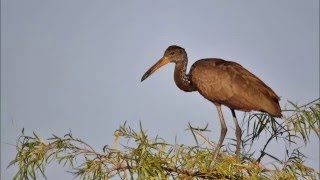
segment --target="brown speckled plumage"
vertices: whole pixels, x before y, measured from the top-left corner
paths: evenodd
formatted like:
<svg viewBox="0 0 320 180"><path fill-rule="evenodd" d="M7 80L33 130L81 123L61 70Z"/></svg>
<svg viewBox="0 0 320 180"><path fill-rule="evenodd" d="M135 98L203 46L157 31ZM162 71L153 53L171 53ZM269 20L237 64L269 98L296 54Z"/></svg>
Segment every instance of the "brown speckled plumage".
<svg viewBox="0 0 320 180"><path fill-rule="evenodd" d="M255 110L269 113L271 115L277 117L281 117L281 110L279 104L279 98L270 87L269 87L257 77L237 63L220 59L202 59L194 63L191 68L190 73L191 81L197 90L202 96L211 101L217 103L222 104L232 109L244 111L248 111Z"/></svg>

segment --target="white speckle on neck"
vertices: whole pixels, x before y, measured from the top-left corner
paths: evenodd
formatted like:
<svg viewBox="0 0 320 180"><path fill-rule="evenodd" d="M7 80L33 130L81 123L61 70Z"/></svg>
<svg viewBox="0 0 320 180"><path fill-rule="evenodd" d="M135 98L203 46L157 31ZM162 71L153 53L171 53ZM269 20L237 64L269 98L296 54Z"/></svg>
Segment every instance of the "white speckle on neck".
<svg viewBox="0 0 320 180"><path fill-rule="evenodd" d="M180 76L181 74L181 79L186 83L190 84L189 76L190 75L186 74L187 65L187 61L184 61L182 70L181 71Z"/></svg>
<svg viewBox="0 0 320 180"><path fill-rule="evenodd" d="M176 63L174 75L176 85L182 90L188 92L194 91L196 90L194 86L193 86L191 81L190 78L189 74L186 74L187 64L188 62L187 55L185 55L184 59L183 59L177 63Z"/></svg>

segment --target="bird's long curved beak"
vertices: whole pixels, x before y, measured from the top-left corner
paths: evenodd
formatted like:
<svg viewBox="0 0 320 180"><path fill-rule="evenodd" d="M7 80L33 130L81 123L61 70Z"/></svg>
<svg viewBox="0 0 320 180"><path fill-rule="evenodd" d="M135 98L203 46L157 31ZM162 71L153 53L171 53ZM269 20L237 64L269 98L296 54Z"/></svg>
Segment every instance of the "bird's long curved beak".
<svg viewBox="0 0 320 180"><path fill-rule="evenodd" d="M150 76L151 74L164 65L170 62L170 60L168 58L164 57L162 58L156 63L142 76L141 81L141 82Z"/></svg>

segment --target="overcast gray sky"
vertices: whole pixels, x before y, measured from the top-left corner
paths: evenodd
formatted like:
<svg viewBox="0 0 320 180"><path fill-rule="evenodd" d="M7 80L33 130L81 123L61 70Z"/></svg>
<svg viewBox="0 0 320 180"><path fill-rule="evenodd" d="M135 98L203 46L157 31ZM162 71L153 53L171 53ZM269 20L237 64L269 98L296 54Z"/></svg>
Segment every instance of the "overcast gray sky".
<svg viewBox="0 0 320 180"><path fill-rule="evenodd" d="M282 98L281 105L284 106L287 100L303 104L319 97L319 0L306 1L294 0L272 1L187 1L150 1L146 0L134 1L61 1L19 1L1 0L1 6L1 179L11 179L17 169L6 167L15 154L15 147L7 144L14 144L19 133L24 126L26 133L37 132L41 137L48 138L52 134L63 135L71 130L74 136L82 139L97 148L101 148L106 144L112 144L114 131L127 120L127 125L137 128L140 120L151 136L158 135L173 143L176 135L179 143L194 144L192 135L185 131L188 122L198 126L204 126L207 122L213 132L208 134L212 140L218 141L220 130L217 112L213 104L207 101L196 92L186 93L179 90L173 82L173 63L164 67L141 84L140 79L144 72L163 55L164 50L170 45L175 44L185 48L189 57L189 66L199 58L217 57L238 62L262 79L267 84ZM318 170L319 148L318 139L314 137L304 151L310 158L307 163ZM64 172L69 169L54 164L46 170L49 179L72 179L71 174ZM224 107L224 113L229 129L227 137L234 138L233 124L230 111ZM272 150L281 158L285 152L277 150ZM237 112L239 120L243 113Z"/></svg>

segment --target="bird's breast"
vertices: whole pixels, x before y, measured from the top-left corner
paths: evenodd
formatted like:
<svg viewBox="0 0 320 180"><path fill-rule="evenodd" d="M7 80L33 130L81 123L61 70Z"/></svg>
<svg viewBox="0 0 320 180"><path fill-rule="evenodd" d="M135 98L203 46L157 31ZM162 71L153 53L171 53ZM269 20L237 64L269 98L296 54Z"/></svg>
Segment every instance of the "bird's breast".
<svg viewBox="0 0 320 180"><path fill-rule="evenodd" d="M228 73L227 68L226 66L220 66L219 68L219 61L200 60L195 63L192 68L190 72L191 76L191 80L192 82L196 87L200 94L211 101L224 101L232 97L232 92L230 91L225 91L225 89L230 89L231 87L232 76Z"/></svg>

